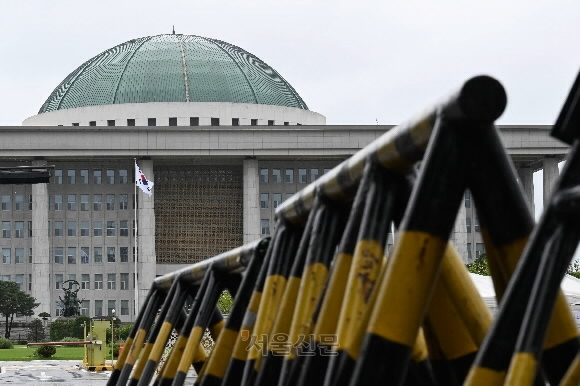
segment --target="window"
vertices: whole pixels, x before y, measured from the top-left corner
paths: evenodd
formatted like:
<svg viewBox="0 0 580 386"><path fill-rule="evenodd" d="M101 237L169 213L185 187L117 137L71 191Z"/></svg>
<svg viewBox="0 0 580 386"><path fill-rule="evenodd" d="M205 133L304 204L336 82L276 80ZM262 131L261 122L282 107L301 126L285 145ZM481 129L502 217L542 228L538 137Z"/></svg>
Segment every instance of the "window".
<svg viewBox="0 0 580 386"><path fill-rule="evenodd" d="M94 194L93 197L93 209L94 211L98 211L102 210L102 194Z"/></svg>
<svg viewBox="0 0 580 386"><path fill-rule="evenodd" d="M261 193L260 196L260 208L262 209L266 209L268 208L269 194L267 193Z"/></svg>
<svg viewBox="0 0 580 386"><path fill-rule="evenodd" d="M11 195L2 195L1 200L1 210L3 211L7 211L12 209L11 206Z"/></svg>
<svg viewBox="0 0 580 386"><path fill-rule="evenodd" d="M305 168L301 168L299 169L298 170L298 183L303 184L307 183L307 171Z"/></svg>
<svg viewBox="0 0 580 386"><path fill-rule="evenodd" d="M466 227L466 231L467 233L471 233L471 219L470 217L466 217L465 219Z"/></svg>
<svg viewBox="0 0 580 386"><path fill-rule="evenodd" d="M123 262L128 262L128 252L129 248L127 247L121 247L119 248L120 254L120 261Z"/></svg>
<svg viewBox="0 0 580 386"><path fill-rule="evenodd" d="M258 119L251 119L251 126L257 126L258 124Z"/></svg>
<svg viewBox="0 0 580 386"><path fill-rule="evenodd" d="M119 171L118 169L119 183L120 184L128 184L128 170L126 169L120 169Z"/></svg>
<svg viewBox="0 0 580 386"><path fill-rule="evenodd" d="M11 281L11 275L7 275L3 274L4 275L0 275L0 281Z"/></svg>
<svg viewBox="0 0 580 386"><path fill-rule="evenodd" d="M89 264L90 262L90 248L88 247L81 247L81 264Z"/></svg>
<svg viewBox="0 0 580 386"><path fill-rule="evenodd" d="M24 238L24 221L16 221L15 224L15 238Z"/></svg>
<svg viewBox="0 0 580 386"><path fill-rule="evenodd" d="M285 169L285 182L290 184L294 183L294 169Z"/></svg>
<svg viewBox="0 0 580 386"><path fill-rule="evenodd" d="M103 300L95 300L95 316L103 316L102 310L103 308Z"/></svg>
<svg viewBox="0 0 580 386"><path fill-rule="evenodd" d="M101 184L102 182L102 173L101 169L94 169L93 172L93 184Z"/></svg>
<svg viewBox="0 0 580 386"><path fill-rule="evenodd" d="M11 264L11 249L9 248L2 248L2 263L5 264Z"/></svg>
<svg viewBox="0 0 580 386"><path fill-rule="evenodd" d="M63 196L59 194L55 194L57 195L54 195L54 209L55 211L59 211L63 210Z"/></svg>
<svg viewBox="0 0 580 386"><path fill-rule="evenodd" d="M122 237L128 237L129 235L128 224L128 220L122 220L121 219L119 228L120 232L119 235Z"/></svg>
<svg viewBox="0 0 580 386"><path fill-rule="evenodd" d="M259 182L262 183L268 183L268 173L269 173L268 169L262 168L261 168L259 172L260 176L260 178Z"/></svg>
<svg viewBox="0 0 580 386"><path fill-rule="evenodd" d="M283 125L285 126L289 126L289 122L288 121L284 121Z"/></svg>
<svg viewBox="0 0 580 386"><path fill-rule="evenodd" d="M111 169L107 169L106 172L106 183L109 184L114 184L115 182L115 170Z"/></svg>
<svg viewBox="0 0 580 386"><path fill-rule="evenodd" d="M80 236L90 236L90 229L89 222L88 220L87 220L80 221L80 225L79 223L80 229Z"/></svg>
<svg viewBox="0 0 580 386"><path fill-rule="evenodd" d="M103 289L103 275L101 274L94 274L94 288L97 289Z"/></svg>
<svg viewBox="0 0 580 386"><path fill-rule="evenodd" d="M121 314L122 316L126 316L129 315L129 300L121 300Z"/></svg>
<svg viewBox="0 0 580 386"><path fill-rule="evenodd" d="M199 117L190 117L190 126L199 126Z"/></svg>
<svg viewBox="0 0 580 386"><path fill-rule="evenodd" d="M30 239L33 235L33 230L32 221L28 221L28 237L30 237Z"/></svg>
<svg viewBox="0 0 580 386"><path fill-rule="evenodd" d="M67 247L67 263L70 264L76 264L77 259L76 252L76 247Z"/></svg>
<svg viewBox="0 0 580 386"><path fill-rule="evenodd" d="M115 249L117 248L113 247L107 247L107 261L110 262L115 262L116 258L115 253L116 252Z"/></svg>
<svg viewBox="0 0 580 386"><path fill-rule="evenodd" d="M272 206L274 209L278 207L281 204L282 200L282 195L279 193L273 193L272 196Z"/></svg>
<svg viewBox="0 0 580 386"><path fill-rule="evenodd" d="M15 248L15 264L24 264L25 260L24 255L24 248Z"/></svg>
<svg viewBox="0 0 580 386"><path fill-rule="evenodd" d="M127 119L127 126L135 126L135 119Z"/></svg>
<svg viewBox="0 0 580 386"><path fill-rule="evenodd" d="M63 257L64 253L63 250L65 250L61 247L55 247L54 250L54 262L57 264L64 264L64 260Z"/></svg>
<svg viewBox="0 0 580 386"><path fill-rule="evenodd" d="M467 243L467 257L468 261L471 261L472 259L472 250L471 243Z"/></svg>
<svg viewBox="0 0 580 386"><path fill-rule="evenodd" d="M32 274L29 274L28 277L28 290L31 291L32 289Z"/></svg>
<svg viewBox="0 0 580 386"><path fill-rule="evenodd" d="M93 236L101 236L103 235L102 226L102 221L94 221L93 224Z"/></svg>
<svg viewBox="0 0 580 386"><path fill-rule="evenodd" d="M89 126L96 126L96 121L89 121Z"/></svg>
<svg viewBox="0 0 580 386"><path fill-rule="evenodd" d="M70 219L67 223L67 236L76 236L76 221L70 221Z"/></svg>
<svg viewBox="0 0 580 386"><path fill-rule="evenodd" d="M109 236L115 236L116 234L116 226L115 221L107 221L106 224L107 224L106 235Z"/></svg>
<svg viewBox="0 0 580 386"><path fill-rule="evenodd" d="M113 194L107 194L106 197L106 209L110 211L115 210L115 195Z"/></svg>
<svg viewBox="0 0 580 386"><path fill-rule="evenodd" d="M485 252L484 244L482 243L476 243L476 258L478 258L482 256Z"/></svg>
<svg viewBox="0 0 580 386"><path fill-rule="evenodd" d="M76 281L76 274L69 274L68 276L68 280L72 280ZM69 283L69 287L70 289L70 285Z"/></svg>
<svg viewBox="0 0 580 386"><path fill-rule="evenodd" d="M221 119L212 117L211 120L211 126L219 126L220 124L220 120Z"/></svg>
<svg viewBox="0 0 580 386"><path fill-rule="evenodd" d="M63 228L64 230L64 222L62 221L54 221L54 236L59 237L64 235Z"/></svg>
<svg viewBox="0 0 580 386"><path fill-rule="evenodd" d="M80 313L82 316L86 316L89 317L90 301L91 300L82 300L81 302L80 309Z"/></svg>
<svg viewBox="0 0 580 386"><path fill-rule="evenodd" d="M232 126L239 126L239 118L232 118Z"/></svg>
<svg viewBox="0 0 580 386"><path fill-rule="evenodd" d="M56 301L55 314L56 317L59 317L64 316L64 309L63 309L60 301Z"/></svg>
<svg viewBox="0 0 580 386"><path fill-rule="evenodd" d="M10 221L2 221L2 237L5 238L10 238L11 236L11 225Z"/></svg>
<svg viewBox="0 0 580 386"><path fill-rule="evenodd" d="M108 315L112 315L113 311L116 307L116 301L114 300L108 300Z"/></svg>
<svg viewBox="0 0 580 386"><path fill-rule="evenodd" d="M24 195L18 194L16 195L15 196L15 210L24 210Z"/></svg>
<svg viewBox="0 0 580 386"><path fill-rule="evenodd" d="M80 169L79 172L79 184L88 184L89 174L89 173L88 169Z"/></svg>
<svg viewBox="0 0 580 386"><path fill-rule="evenodd" d="M107 120L107 126L115 126L115 120Z"/></svg>
<svg viewBox="0 0 580 386"><path fill-rule="evenodd" d="M115 290L116 288L116 274L114 273L108 273L107 276L107 289L111 290Z"/></svg>
<svg viewBox="0 0 580 386"><path fill-rule="evenodd" d="M67 184L75 184L76 182L76 170L72 169L68 169L70 170L67 170Z"/></svg>
<svg viewBox="0 0 580 386"><path fill-rule="evenodd" d="M62 289L63 287L64 275L62 274L55 274L55 289Z"/></svg>
<svg viewBox="0 0 580 386"><path fill-rule="evenodd" d="M120 289L123 290L128 290L129 288L129 273L120 273Z"/></svg>
<svg viewBox="0 0 580 386"><path fill-rule="evenodd" d="M18 286L18 289L22 291L23 289L24 291L24 274L16 274L15 277L15 281Z"/></svg>
<svg viewBox="0 0 580 386"><path fill-rule="evenodd" d="M81 289L86 289L86 290L90 289L90 274L82 274L81 277Z"/></svg>
<svg viewBox="0 0 580 386"><path fill-rule="evenodd" d="M122 210L127 210L128 208L128 195L126 194L120 194L119 197L119 209Z"/></svg>
<svg viewBox="0 0 580 386"><path fill-rule="evenodd" d="M313 182L317 180L319 176L319 169L313 169L315 168L311 169L311 182Z"/></svg>
<svg viewBox="0 0 580 386"><path fill-rule="evenodd" d="M276 168L272 169L272 182L277 184L280 183L281 183L281 171L279 168Z"/></svg>
<svg viewBox="0 0 580 386"><path fill-rule="evenodd" d="M27 197L29 198L28 203L28 210L32 210L33 198L32 194Z"/></svg>
<svg viewBox="0 0 580 386"><path fill-rule="evenodd" d="M54 184L60 184L64 183L62 181L63 173L62 169L55 169L54 172Z"/></svg>
<svg viewBox="0 0 580 386"><path fill-rule="evenodd" d="M156 126L156 118L148 118L148 126Z"/></svg>
<svg viewBox="0 0 580 386"><path fill-rule="evenodd" d="M466 190L464 193L464 202L465 208L470 208L471 206L471 195L469 190Z"/></svg>
<svg viewBox="0 0 580 386"><path fill-rule="evenodd" d="M29 263L32 264L32 259L33 255L32 252L32 248L29 248Z"/></svg>
<svg viewBox="0 0 580 386"><path fill-rule="evenodd" d="M80 210L83 211L88 211L89 209L89 194L81 194L80 197Z"/></svg>
<svg viewBox="0 0 580 386"><path fill-rule="evenodd" d="M261 219L260 225L261 231L261 235L268 235L270 234L269 223L269 219Z"/></svg>
<svg viewBox="0 0 580 386"><path fill-rule="evenodd" d="M170 117L169 120L169 126L177 126L177 118L175 117Z"/></svg>
<svg viewBox="0 0 580 386"><path fill-rule="evenodd" d="M76 195L74 194L68 194L67 197L67 210L72 211L76 211Z"/></svg>
<svg viewBox="0 0 580 386"><path fill-rule="evenodd" d="M480 232L480 228L479 223L477 215L474 220L474 231L476 232Z"/></svg>
<svg viewBox="0 0 580 386"><path fill-rule="evenodd" d="M78 122L74 122L73 121L72 126L79 126L79 123Z"/></svg>
<svg viewBox="0 0 580 386"><path fill-rule="evenodd" d="M103 257L102 247L94 247L94 263L102 263L102 255Z"/></svg>
<svg viewBox="0 0 580 386"><path fill-rule="evenodd" d="M268 120L268 126L274 126L274 120Z"/></svg>

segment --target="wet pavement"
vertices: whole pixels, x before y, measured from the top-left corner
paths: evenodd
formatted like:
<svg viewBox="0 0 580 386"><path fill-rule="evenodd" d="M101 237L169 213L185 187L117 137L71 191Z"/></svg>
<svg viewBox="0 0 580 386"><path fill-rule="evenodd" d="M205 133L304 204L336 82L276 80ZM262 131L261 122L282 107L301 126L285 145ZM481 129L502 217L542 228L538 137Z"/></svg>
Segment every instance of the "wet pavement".
<svg viewBox="0 0 580 386"><path fill-rule="evenodd" d="M106 384L111 372L110 371L96 372L87 371L80 368L81 361L77 360L63 360L59 361L51 360L35 360L33 361L4 361L0 362L0 385L40 385L44 386L51 385L59 386L96 385L101 386ZM192 384L194 379L194 374L191 370L185 384Z"/></svg>

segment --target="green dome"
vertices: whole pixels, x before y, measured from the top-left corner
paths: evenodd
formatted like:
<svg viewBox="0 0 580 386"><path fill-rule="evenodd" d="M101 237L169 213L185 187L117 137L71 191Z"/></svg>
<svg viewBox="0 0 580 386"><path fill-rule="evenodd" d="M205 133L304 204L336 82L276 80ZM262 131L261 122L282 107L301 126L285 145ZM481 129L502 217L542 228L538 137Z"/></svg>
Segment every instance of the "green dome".
<svg viewBox="0 0 580 386"><path fill-rule="evenodd" d="M148 37L131 40L109 49L87 61L65 78L52 93L40 109L39 113L89 106L116 104L155 102L228 102L273 105L298 108L308 110L307 106L292 86L288 83L272 68L255 56L238 47L222 41L197 36L173 34Z"/></svg>

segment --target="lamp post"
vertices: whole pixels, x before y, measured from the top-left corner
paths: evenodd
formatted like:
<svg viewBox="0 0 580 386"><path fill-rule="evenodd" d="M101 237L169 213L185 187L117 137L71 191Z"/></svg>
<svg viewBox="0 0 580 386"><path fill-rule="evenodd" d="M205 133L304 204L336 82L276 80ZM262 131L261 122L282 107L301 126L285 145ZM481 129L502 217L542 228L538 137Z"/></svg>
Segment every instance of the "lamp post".
<svg viewBox="0 0 580 386"><path fill-rule="evenodd" d="M114 329L115 313L115 309L112 309L111 311L112 315L111 322L111 359L112 367L114 364Z"/></svg>

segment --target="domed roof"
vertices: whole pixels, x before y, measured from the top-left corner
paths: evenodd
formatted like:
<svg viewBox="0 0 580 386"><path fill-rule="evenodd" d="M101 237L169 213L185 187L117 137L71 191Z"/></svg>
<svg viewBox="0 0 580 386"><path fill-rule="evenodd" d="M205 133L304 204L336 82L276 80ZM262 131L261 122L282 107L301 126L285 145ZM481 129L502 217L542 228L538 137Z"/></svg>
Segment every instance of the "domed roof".
<svg viewBox="0 0 580 386"><path fill-rule="evenodd" d="M281 75L257 57L238 47L215 39L189 35L172 34L146 37L128 41L105 51L84 63L65 78L52 93L38 113L88 106L133 103L158 102L228 102L273 105L298 108L308 110L307 106L291 85L283 79Z"/></svg>

